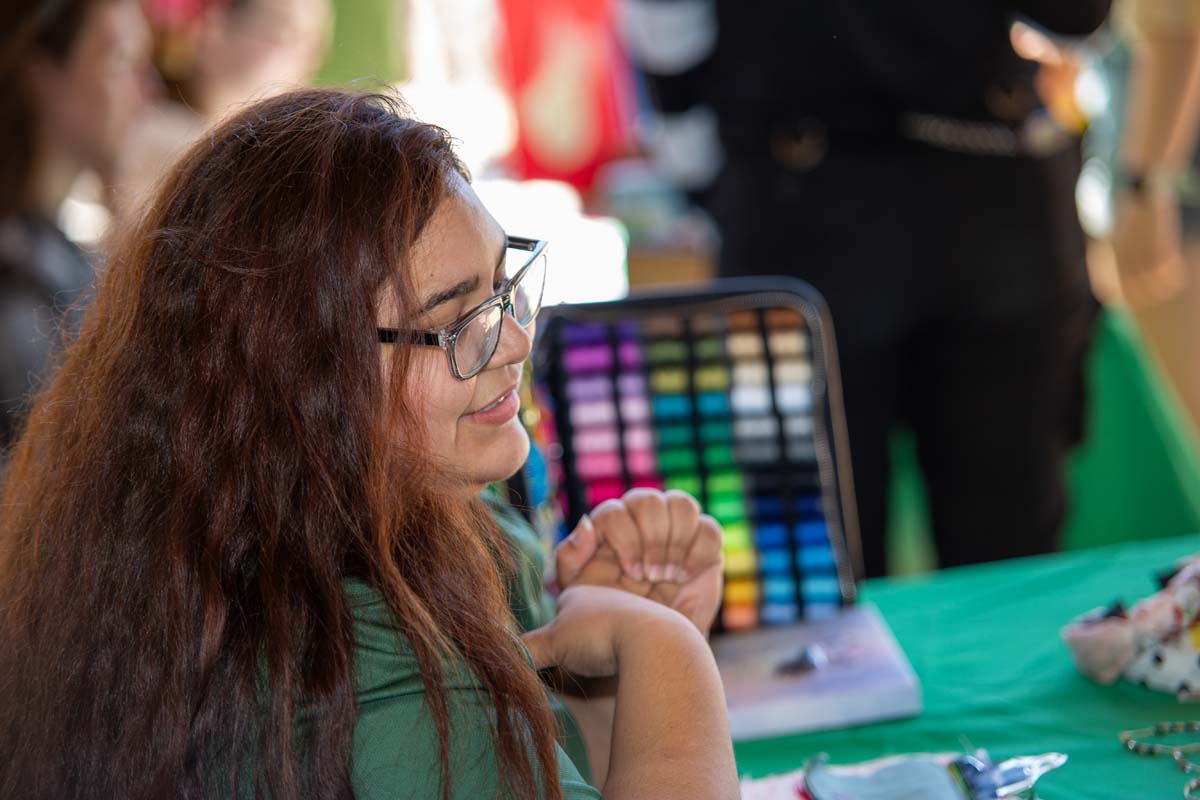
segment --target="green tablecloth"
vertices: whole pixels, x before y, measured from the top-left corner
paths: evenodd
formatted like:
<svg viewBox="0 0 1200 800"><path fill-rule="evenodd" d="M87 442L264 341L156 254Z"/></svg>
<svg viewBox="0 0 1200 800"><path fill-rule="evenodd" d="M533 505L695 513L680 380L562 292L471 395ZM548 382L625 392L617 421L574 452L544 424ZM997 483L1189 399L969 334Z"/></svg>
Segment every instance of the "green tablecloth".
<svg viewBox="0 0 1200 800"><path fill-rule="evenodd" d="M1200 704L1181 704L1172 697L1122 683L1108 687L1098 686L1076 672L1058 632L1073 616L1121 597L1129 604L1155 590L1152 575L1187 554L1200 550L1199 535L944 571L922 578L872 581L864 586L864 598L878 604L923 683L925 711L919 718L852 729L742 743L735 747L742 776L759 777L797 769L815 752L829 752L834 763L849 763L902 752L962 751L965 745L987 749L995 759L1057 750L1070 756L1067 765L1039 781L1039 795L1050 800L1180 798L1185 777L1168 758L1138 758L1120 748L1116 733L1166 720L1200 718Z"/></svg>

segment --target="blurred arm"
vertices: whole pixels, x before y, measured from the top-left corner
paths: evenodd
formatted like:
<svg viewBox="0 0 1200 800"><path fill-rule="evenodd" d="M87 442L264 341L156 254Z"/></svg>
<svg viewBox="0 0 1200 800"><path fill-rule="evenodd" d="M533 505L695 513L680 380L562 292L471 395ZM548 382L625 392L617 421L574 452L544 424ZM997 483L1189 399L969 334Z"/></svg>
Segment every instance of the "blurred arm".
<svg viewBox="0 0 1200 800"><path fill-rule="evenodd" d="M1155 4L1139 3L1133 8L1137 35L1134 44L1134 63L1129 90L1130 104L1126 121L1122 157L1125 167L1143 173L1155 170L1176 170L1186 165L1194 151L1200 117L1200 2L1174 2L1175 13L1163 13L1172 5L1161 1Z"/></svg>
<svg viewBox="0 0 1200 800"><path fill-rule="evenodd" d="M1118 199L1114 242L1123 296L1133 310L1147 344L1191 420L1194 434L1200 433L1200 360L1196 355L1196 343L1200 341L1200 280L1197 275L1200 253L1195 244L1183 247L1177 194L1173 186L1157 180L1147 184L1141 193L1123 192ZM1138 1L1132 7L1135 34L1129 92L1130 101L1123 134L1121 164L1132 174L1168 177L1186 167L1194 154L1200 122L1200 3L1195 0Z"/></svg>

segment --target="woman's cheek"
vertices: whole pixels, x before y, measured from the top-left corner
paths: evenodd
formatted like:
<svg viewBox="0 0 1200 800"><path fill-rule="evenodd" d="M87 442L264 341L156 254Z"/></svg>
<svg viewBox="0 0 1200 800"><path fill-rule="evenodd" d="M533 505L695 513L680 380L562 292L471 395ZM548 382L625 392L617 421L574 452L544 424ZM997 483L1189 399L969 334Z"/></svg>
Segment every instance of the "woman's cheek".
<svg viewBox="0 0 1200 800"><path fill-rule="evenodd" d="M454 436L454 430L460 417L470 410L475 380L459 381L452 376L442 354L438 353L423 353L412 361L412 379L406 382L411 408L426 425L435 429L429 431L434 442L444 443ZM442 356L436 359L433 355Z"/></svg>

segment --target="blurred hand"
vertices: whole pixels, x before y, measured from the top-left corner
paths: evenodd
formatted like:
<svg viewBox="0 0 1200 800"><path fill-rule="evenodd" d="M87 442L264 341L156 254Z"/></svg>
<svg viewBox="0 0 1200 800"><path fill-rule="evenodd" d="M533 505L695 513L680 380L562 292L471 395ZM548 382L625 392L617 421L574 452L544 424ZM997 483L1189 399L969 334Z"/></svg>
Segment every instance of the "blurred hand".
<svg viewBox="0 0 1200 800"><path fill-rule="evenodd" d="M1118 276L1123 296L1132 307L1153 304L1169 298L1181 288L1185 281L1180 213L1178 201L1174 193L1154 190L1149 187L1138 193L1125 192L1118 199L1113 237Z"/></svg>
<svg viewBox="0 0 1200 800"><path fill-rule="evenodd" d="M618 500L605 501L586 517L555 550L556 576L561 589L579 585L603 586L621 589L656 601L687 616L707 636L719 606L723 583L722 530L713 518L702 514L697 500L682 492L633 489Z"/></svg>

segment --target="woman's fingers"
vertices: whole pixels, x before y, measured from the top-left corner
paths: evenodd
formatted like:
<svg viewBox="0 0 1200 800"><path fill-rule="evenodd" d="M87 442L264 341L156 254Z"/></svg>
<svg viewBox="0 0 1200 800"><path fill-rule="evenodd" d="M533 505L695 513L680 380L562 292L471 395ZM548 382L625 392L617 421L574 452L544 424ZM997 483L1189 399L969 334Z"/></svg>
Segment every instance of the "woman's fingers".
<svg viewBox="0 0 1200 800"><path fill-rule="evenodd" d="M645 579L644 552L641 532L624 498L605 501L596 507L590 515L598 540L609 545L615 552L624 572L639 581Z"/></svg>
<svg viewBox="0 0 1200 800"><path fill-rule="evenodd" d="M583 568L595 555L601 542L590 516L585 514L570 535L559 543L555 549L555 579L560 587L566 587L574 582Z"/></svg>
<svg viewBox="0 0 1200 800"><path fill-rule="evenodd" d="M723 535L715 520L702 514L699 503L688 494L674 490L666 492L641 488L628 491L622 498L605 501L594 509L589 520L585 518L556 551L556 566L560 585L568 587L600 547L606 544L615 552L623 572L635 581L664 582L685 582L720 560Z"/></svg>
<svg viewBox="0 0 1200 800"><path fill-rule="evenodd" d="M672 530L667 498L662 492L651 489L633 489L625 494L622 499L640 532L642 547L642 558L646 579L654 583L665 580L668 562L667 553Z"/></svg>
<svg viewBox="0 0 1200 800"><path fill-rule="evenodd" d="M604 527L597 523L601 531L600 538L610 543L617 552L624 569L637 580L656 582L684 580L684 560L698 532L697 527L700 516L700 507L697 501L686 493L672 490L665 493L651 489L640 488L629 491L618 501L610 501L597 509L597 517L602 509L612 516L613 529L619 539L608 539L609 520L606 516ZM634 525L632 536L624 515L619 513L615 506L622 503ZM636 548L639 543L642 572L637 572L635 566L640 561Z"/></svg>
<svg viewBox="0 0 1200 800"><path fill-rule="evenodd" d="M723 530L713 517L706 514L700 514L695 527L695 535L683 560L683 568L687 576L696 576L713 566L721 565L724 535Z"/></svg>
<svg viewBox="0 0 1200 800"><path fill-rule="evenodd" d="M682 563L686 578L671 606L686 616L707 636L720 605L723 586L723 530L713 517L700 513L694 526L694 535Z"/></svg>
<svg viewBox="0 0 1200 800"><path fill-rule="evenodd" d="M701 508L699 502L689 494L676 490L669 490L664 494L669 518L670 533L665 556L666 570L665 579L671 581L687 581L687 572L685 568L685 558L699 532L699 523L701 515Z"/></svg>
<svg viewBox="0 0 1200 800"><path fill-rule="evenodd" d="M681 586L671 605L675 609L692 621L703 635L708 635L720 605L723 585L723 564L719 554L717 561L692 577L689 581Z"/></svg>
<svg viewBox="0 0 1200 800"><path fill-rule="evenodd" d="M630 593L648 597L685 615L706 635L711 626L721 601L723 578L723 531L713 517L701 513L699 504L686 493L633 490L619 500L609 500L597 507L556 550L556 564L561 587L590 584L623 589Z"/></svg>

